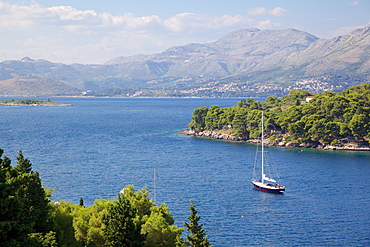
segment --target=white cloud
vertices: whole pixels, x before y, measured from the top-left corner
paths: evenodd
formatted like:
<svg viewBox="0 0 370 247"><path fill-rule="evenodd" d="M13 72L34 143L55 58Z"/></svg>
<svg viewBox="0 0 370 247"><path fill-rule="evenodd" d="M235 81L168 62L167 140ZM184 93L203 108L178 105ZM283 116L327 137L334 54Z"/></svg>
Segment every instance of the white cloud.
<svg viewBox="0 0 370 247"><path fill-rule="evenodd" d="M280 25L269 20L258 21L243 15L222 15L216 16L191 13L180 13L164 19L157 15L152 15L137 17L130 13L119 15L113 15L109 13L99 13L93 10L78 10L70 6L60 6L46 7L34 2L28 5L11 4L4 2L0 2L0 37L7 37L7 39L0 39L0 60L9 59L18 59L24 56L47 59L52 61L68 63L78 62L85 63L100 63L117 56L126 56L142 53L149 54L162 51L172 46L196 42L202 43L214 41L232 31L242 28L257 27L261 29L278 27ZM276 8L270 11L272 15L279 15L285 13L283 9Z"/></svg>
<svg viewBox="0 0 370 247"><path fill-rule="evenodd" d="M253 20L241 15L232 16L228 15L218 16L212 16L200 15L192 13L181 13L167 19L163 22L165 28L171 31L178 32L190 32L195 33L193 32L201 31L201 33L205 29L213 30L227 27L238 26L248 26L254 23Z"/></svg>
<svg viewBox="0 0 370 247"><path fill-rule="evenodd" d="M272 29L280 27L282 25L279 23L275 23L268 19L267 20L261 21L258 23L257 28L262 29Z"/></svg>
<svg viewBox="0 0 370 247"><path fill-rule="evenodd" d="M211 29L215 29L225 27L230 27L234 25L250 25L254 23L253 20L242 15L230 16L231 15L215 16L200 15L193 13L180 13L167 19L163 19L156 15L136 17L129 13L118 16L114 16L108 13L98 13L92 10L81 11L69 6L62 6L46 7L34 2L28 6L13 5L4 2L0 2L0 27L11 29L15 29L28 28L32 26L63 26L69 31L103 30L107 31L112 30L132 29L143 30L155 27L175 32L191 31L202 28ZM279 6L269 12L273 15L282 15L286 11Z"/></svg>
<svg viewBox="0 0 370 247"><path fill-rule="evenodd" d="M349 3L354 6L359 5L359 1L356 0L351 2Z"/></svg>
<svg viewBox="0 0 370 247"><path fill-rule="evenodd" d="M253 16L260 15L264 15L281 16L285 16L288 14L288 10L285 9L281 7L277 7L271 10L267 9L263 7L258 7L254 8L251 8L248 12L249 15L255 15Z"/></svg>
<svg viewBox="0 0 370 247"><path fill-rule="evenodd" d="M271 9L271 13L270 11L271 15L278 16L286 16L288 14L288 10L285 9L281 7L278 7L274 8L272 11Z"/></svg>

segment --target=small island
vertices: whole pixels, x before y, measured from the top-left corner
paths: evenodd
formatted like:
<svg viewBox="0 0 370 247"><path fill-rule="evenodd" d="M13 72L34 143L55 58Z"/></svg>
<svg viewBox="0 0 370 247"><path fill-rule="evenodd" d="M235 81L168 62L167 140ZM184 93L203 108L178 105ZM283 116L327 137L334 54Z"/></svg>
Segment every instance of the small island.
<svg viewBox="0 0 370 247"><path fill-rule="evenodd" d="M35 99L22 99L18 100L10 99L12 100L4 99L1 102L0 100L0 105L9 106L73 106L70 104L68 104L53 102L48 99L46 101Z"/></svg>

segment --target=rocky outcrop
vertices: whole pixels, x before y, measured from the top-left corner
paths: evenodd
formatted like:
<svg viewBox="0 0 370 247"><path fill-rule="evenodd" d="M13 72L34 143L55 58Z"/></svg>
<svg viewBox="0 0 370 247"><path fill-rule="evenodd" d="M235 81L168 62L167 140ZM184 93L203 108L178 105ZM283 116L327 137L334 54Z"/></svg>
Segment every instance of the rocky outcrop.
<svg viewBox="0 0 370 247"><path fill-rule="evenodd" d="M330 145L319 142L309 142L305 143L287 142L283 141L283 136L281 139L277 139L273 141L266 139L264 141L265 145L282 147L291 148L313 148L327 150L332 150L355 151L370 151L370 147L365 143L352 140L348 142L343 145ZM198 137L214 139L218 139L230 141L246 142L251 143L258 143L261 141L258 139L247 139L233 136L229 134L219 131L206 130L202 131L188 130L181 130L180 134L193 136Z"/></svg>
<svg viewBox="0 0 370 247"><path fill-rule="evenodd" d="M179 133L186 135L188 135L200 137L214 139L219 139L233 141L246 141L246 140L240 137L236 137L225 133L208 130L201 131L189 130L183 130Z"/></svg>

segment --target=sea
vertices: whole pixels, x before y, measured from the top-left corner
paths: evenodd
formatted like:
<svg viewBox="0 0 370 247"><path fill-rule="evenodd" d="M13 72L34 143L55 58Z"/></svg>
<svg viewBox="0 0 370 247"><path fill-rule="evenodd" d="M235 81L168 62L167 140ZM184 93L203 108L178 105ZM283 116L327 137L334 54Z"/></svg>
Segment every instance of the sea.
<svg viewBox="0 0 370 247"><path fill-rule="evenodd" d="M190 199L194 204L210 242L216 246L370 246L370 152L328 151L296 148L292 149L275 147L268 148L268 153L273 159L286 191L283 195L266 193L253 189L251 182L256 146L252 144L206 139L178 134L183 129L187 129L194 110L201 106L217 105L221 107L235 106L240 99L236 98L127 98L52 97L51 101L74 105L69 107L0 106L0 146L16 166L16 157L19 149L31 160L33 170L39 172L44 186L56 189L51 199L69 201L77 204L82 197L86 206L92 205L96 199L114 199L122 188L133 184L137 190L147 186L156 204L166 204L175 219L175 225L183 227L184 222L188 220Z"/></svg>

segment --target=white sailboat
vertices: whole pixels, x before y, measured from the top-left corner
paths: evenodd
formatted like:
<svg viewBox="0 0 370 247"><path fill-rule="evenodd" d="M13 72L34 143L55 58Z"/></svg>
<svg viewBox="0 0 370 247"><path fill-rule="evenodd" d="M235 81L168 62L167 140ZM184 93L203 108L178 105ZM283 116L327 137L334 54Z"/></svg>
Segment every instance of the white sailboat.
<svg viewBox="0 0 370 247"><path fill-rule="evenodd" d="M256 162L261 162L261 178L256 180L255 175L256 175L254 170L254 179L253 177L252 182L253 184L255 189L266 192L275 193L279 193L281 194L285 192L285 187L281 185L275 179L267 177L265 173L265 160L264 139L264 115L262 110L262 121L261 142L261 160L255 161ZM257 165L258 164L255 164L255 170Z"/></svg>

